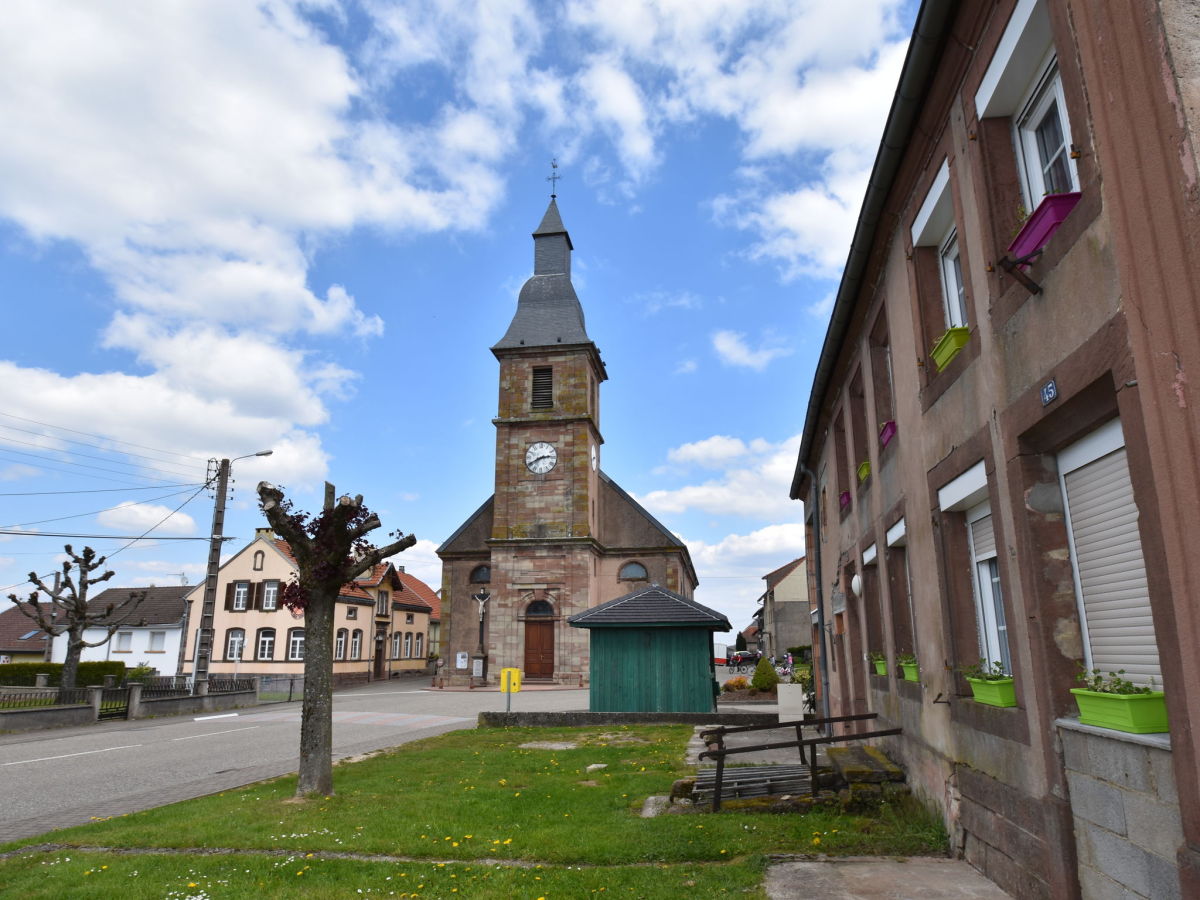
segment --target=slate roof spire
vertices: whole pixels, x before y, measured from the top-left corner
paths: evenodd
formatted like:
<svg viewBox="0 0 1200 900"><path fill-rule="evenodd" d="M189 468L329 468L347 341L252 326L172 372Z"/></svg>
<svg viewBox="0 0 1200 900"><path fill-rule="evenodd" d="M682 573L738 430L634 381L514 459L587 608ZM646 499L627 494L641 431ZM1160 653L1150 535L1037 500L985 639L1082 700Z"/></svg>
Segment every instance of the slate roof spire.
<svg viewBox="0 0 1200 900"><path fill-rule="evenodd" d="M516 312L504 337L494 346L493 350L566 344L591 343L586 331L583 311L570 279L570 258L573 246L558 209L556 200L553 196L541 221L534 233L534 272L521 289Z"/></svg>

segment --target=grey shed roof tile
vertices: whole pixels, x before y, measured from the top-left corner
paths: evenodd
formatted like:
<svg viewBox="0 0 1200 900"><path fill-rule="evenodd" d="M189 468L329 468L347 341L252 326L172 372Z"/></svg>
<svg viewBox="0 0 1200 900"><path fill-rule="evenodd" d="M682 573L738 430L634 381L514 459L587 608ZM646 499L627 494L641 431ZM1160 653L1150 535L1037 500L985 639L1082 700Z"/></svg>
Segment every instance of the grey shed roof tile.
<svg viewBox="0 0 1200 900"><path fill-rule="evenodd" d="M651 585L587 610L568 619L570 626L583 628L626 625L687 626L706 627L715 631L732 630L728 619L722 614L674 592L656 585Z"/></svg>

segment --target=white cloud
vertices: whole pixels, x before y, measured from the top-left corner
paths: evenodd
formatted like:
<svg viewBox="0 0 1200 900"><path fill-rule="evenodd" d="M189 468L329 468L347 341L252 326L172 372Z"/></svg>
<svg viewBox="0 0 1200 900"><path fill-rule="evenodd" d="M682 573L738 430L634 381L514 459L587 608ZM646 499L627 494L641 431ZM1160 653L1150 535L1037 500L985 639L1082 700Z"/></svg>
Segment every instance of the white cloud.
<svg viewBox="0 0 1200 900"><path fill-rule="evenodd" d="M124 531L130 534L140 534L152 528L154 532L178 535L186 535L195 532L195 522L188 514L181 511L173 513L173 507L128 501L112 509L97 514L97 520L103 527Z"/></svg>
<svg viewBox="0 0 1200 900"><path fill-rule="evenodd" d="M798 521L768 526L746 534L730 534L714 544L699 540L685 540L696 567L716 573L745 573L748 568L762 568L762 575L804 554L804 525Z"/></svg>
<svg viewBox="0 0 1200 900"><path fill-rule="evenodd" d="M674 371L675 374L692 374L698 370L698 363L693 359L684 359L679 362Z"/></svg>
<svg viewBox="0 0 1200 900"><path fill-rule="evenodd" d="M426 583L434 591L441 589L442 570L441 561L435 553L439 543L426 539L419 538L415 545L404 551L387 559L397 566L403 566L406 572ZM388 539L380 537L376 543L385 543Z"/></svg>
<svg viewBox="0 0 1200 900"><path fill-rule="evenodd" d="M641 305L645 315L652 315L667 309L678 309L691 310L699 308L704 304L700 297L688 291L673 291L657 290L637 294L632 302Z"/></svg>
<svg viewBox="0 0 1200 900"><path fill-rule="evenodd" d="M40 474L40 470L30 466L22 464L11 464L0 468L0 481L14 481Z"/></svg>
<svg viewBox="0 0 1200 900"><path fill-rule="evenodd" d="M712 335L712 345L722 363L728 365L744 367L762 371L774 359L789 355L794 351L790 347L778 346L777 342L764 342L758 349L753 349L748 345L744 334L727 330L721 330Z"/></svg>
<svg viewBox="0 0 1200 900"><path fill-rule="evenodd" d="M717 435L703 440L682 445L668 451L668 460L678 463L694 463L708 467L720 467L732 459L745 455L748 450L747 445L741 439L722 435Z"/></svg>

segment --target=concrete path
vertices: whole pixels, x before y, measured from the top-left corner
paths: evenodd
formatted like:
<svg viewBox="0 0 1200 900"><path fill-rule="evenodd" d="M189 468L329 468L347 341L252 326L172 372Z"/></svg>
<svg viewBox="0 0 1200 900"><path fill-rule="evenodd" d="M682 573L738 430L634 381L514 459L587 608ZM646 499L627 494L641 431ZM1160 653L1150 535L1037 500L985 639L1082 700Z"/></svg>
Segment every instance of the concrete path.
<svg viewBox="0 0 1200 900"><path fill-rule="evenodd" d="M784 862L770 865L764 886L771 900L925 900L1011 900L1010 896L964 861L936 858L878 858L857 857L853 858Z"/></svg>

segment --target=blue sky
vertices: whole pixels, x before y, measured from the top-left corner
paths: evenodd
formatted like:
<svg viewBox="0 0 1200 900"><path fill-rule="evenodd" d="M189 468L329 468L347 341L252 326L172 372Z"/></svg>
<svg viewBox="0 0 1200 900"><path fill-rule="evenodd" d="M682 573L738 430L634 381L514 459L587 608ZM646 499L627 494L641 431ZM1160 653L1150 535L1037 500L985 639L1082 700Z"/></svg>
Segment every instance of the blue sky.
<svg viewBox="0 0 1200 900"><path fill-rule="evenodd" d="M205 537L213 500L182 485L203 482L206 459L274 449L271 458L240 460L225 533L247 539L260 522L252 487L261 478L283 485L303 508L319 505L323 480L364 497L390 530L414 531L420 542L398 561L437 588L441 577L434 549L492 492L497 365L488 348L502 336L533 263L531 234L548 203L550 159L559 160L558 204L574 244L574 282L610 376L601 393L602 468L690 546L701 582L696 597L744 627L764 586L760 576L803 553L801 506L786 499L813 367L915 14L915 0L672 0L668 2L453 0L79 4L32 0L7 5L0 41L0 116L0 287L6 323L0 345L0 526L89 534ZM113 555L114 585L197 582L207 554L202 541L141 541ZM27 572L55 569L65 539L0 534L0 587L21 592ZM74 538L71 543L113 552L127 541Z"/></svg>

